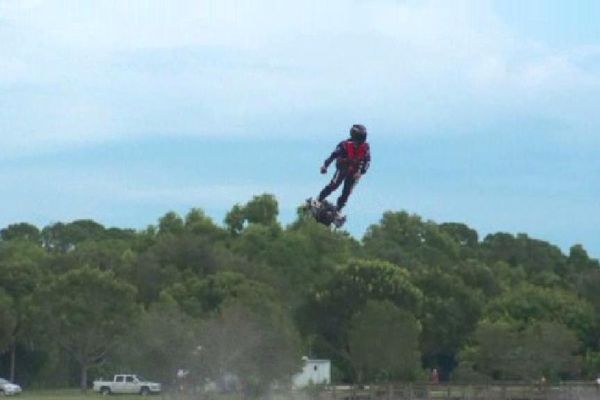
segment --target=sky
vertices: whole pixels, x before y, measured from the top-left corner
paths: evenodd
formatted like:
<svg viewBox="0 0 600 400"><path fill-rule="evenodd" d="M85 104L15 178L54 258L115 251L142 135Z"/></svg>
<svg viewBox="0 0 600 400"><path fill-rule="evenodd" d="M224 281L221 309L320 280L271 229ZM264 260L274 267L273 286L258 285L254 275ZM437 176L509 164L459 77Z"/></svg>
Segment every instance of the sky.
<svg viewBox="0 0 600 400"><path fill-rule="evenodd" d="M462 222L477 230L481 237L494 232L524 233L559 246L566 253L571 245L581 243L593 257L600 257L600 163L597 153L600 143L600 2L589 0L562 1L556 0L302 0L108 0L89 2L58 0L0 0L0 227L23 221L41 226L89 217L108 226L144 228L171 209L183 215L193 207L203 208L218 224L234 203L244 203L262 192L277 195L282 223L292 222L298 204L319 192L329 179L319 174L319 166L354 123L366 124L373 155L372 168L357 186L347 206L347 229L358 238L388 210L404 210L436 222Z"/></svg>

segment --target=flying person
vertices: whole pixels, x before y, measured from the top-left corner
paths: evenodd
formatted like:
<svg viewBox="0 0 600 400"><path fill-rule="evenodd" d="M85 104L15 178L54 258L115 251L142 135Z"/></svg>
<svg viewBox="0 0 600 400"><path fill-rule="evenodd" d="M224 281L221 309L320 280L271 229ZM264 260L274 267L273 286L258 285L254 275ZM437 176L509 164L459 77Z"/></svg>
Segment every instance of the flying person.
<svg viewBox="0 0 600 400"><path fill-rule="evenodd" d="M368 170L370 163L370 150L369 145L366 141L367 133L365 126L358 124L354 124L350 130L350 138L339 143L331 154L324 162L320 169L321 174L326 174L329 166L336 159L336 171L332 179L319 194L318 201L321 202L325 199L343 183L342 194L338 197L336 210L339 212L344 207L353 188L359 180Z"/></svg>

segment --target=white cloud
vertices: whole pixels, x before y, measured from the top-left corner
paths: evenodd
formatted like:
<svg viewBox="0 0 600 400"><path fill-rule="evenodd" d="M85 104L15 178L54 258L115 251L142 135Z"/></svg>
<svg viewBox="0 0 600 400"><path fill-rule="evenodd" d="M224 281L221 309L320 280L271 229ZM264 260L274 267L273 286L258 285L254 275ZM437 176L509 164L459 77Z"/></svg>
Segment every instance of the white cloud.
<svg viewBox="0 0 600 400"><path fill-rule="evenodd" d="M495 14L491 1L402 1L382 0L282 1L204 0L159 1L155 0L84 2L72 0L4 0L0 2L0 103L0 131L15 133L6 137L0 155L147 135L299 135L288 127L303 122L315 136L359 120L389 134L416 132L474 130L487 120L523 113L550 118L560 109L560 117L573 123L598 119L588 108L572 105L571 98L580 94L587 100L598 99L599 71L589 66L599 53L594 47L556 51L547 45L517 36Z"/></svg>

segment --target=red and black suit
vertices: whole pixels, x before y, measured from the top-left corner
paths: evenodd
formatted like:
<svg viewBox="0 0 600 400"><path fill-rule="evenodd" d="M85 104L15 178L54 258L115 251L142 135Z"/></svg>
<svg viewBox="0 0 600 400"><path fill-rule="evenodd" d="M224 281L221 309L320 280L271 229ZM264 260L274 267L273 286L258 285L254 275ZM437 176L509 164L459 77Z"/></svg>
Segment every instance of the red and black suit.
<svg viewBox="0 0 600 400"><path fill-rule="evenodd" d="M333 160L336 160L336 171L332 179L329 183L319 194L318 200L321 201L338 188L343 182L344 184L341 195L337 200L337 207L338 211L344 207L353 188L357 180L361 175L366 173L370 164L370 150L368 142L359 142L348 139L339 143L331 154L325 161L323 165L326 169L331 164Z"/></svg>

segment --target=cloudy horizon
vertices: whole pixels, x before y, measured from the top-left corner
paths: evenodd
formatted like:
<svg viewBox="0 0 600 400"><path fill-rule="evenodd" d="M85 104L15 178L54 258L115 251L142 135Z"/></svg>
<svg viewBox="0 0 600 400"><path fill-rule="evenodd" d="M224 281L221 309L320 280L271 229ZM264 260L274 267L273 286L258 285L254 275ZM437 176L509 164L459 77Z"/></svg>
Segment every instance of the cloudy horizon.
<svg viewBox="0 0 600 400"><path fill-rule="evenodd" d="M350 200L348 229L358 237L387 210L406 210L439 222L465 222L483 234L499 231L522 232L558 245L566 252L571 244L580 243L595 257L600 256L599 162L594 151L600 143L600 115L595 111L600 100L600 4L592 1L479 1L347 0L290 2L273 0L137 1L0 0L0 180L5 192L0 226L22 221L42 224L79 218L97 218L101 223L142 228L170 209L183 212L192 207L204 208L218 222L234 203L247 201L252 195L270 191L278 196L284 222L289 222L302 199L316 193L325 182L317 167L355 121L367 125L373 149L373 167Z"/></svg>

